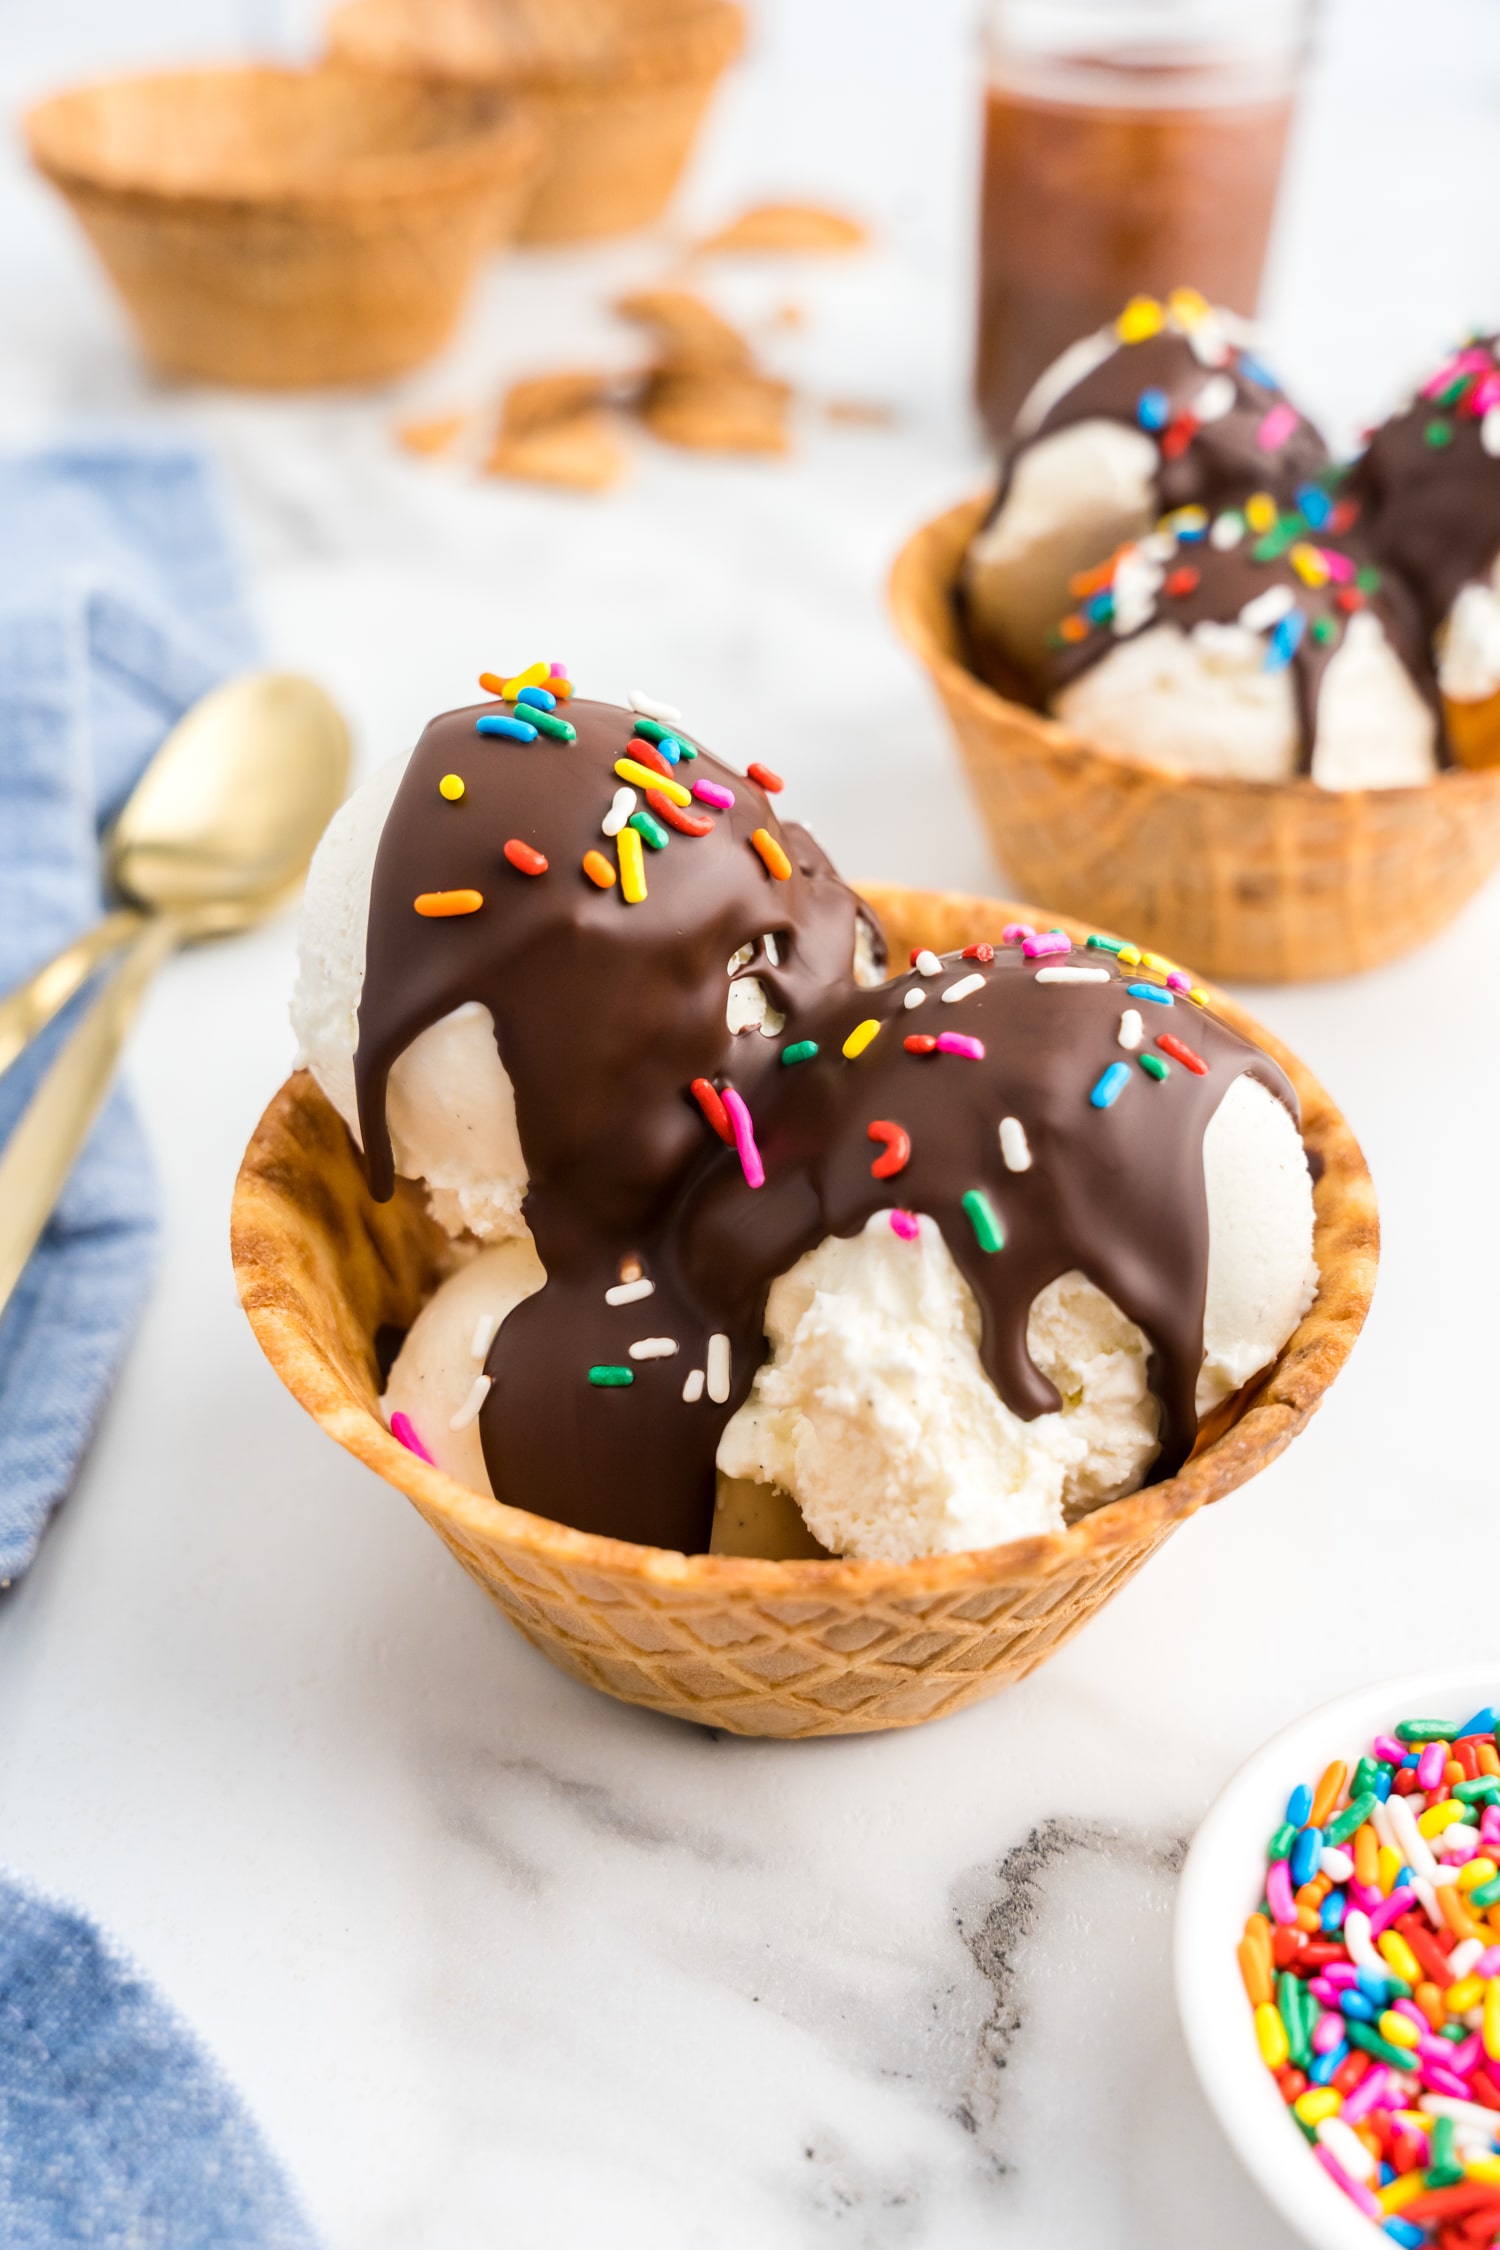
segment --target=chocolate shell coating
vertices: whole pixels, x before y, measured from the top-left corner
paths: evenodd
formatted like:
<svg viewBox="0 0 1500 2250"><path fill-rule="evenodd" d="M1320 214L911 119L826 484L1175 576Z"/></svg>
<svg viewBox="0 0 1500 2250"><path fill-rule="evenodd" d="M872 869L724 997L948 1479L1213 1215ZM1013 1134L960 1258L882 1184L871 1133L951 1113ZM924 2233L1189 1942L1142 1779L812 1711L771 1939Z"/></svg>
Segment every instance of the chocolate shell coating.
<svg viewBox="0 0 1500 2250"><path fill-rule="evenodd" d="M1489 578L1500 546L1500 337L1476 338L1423 385L1422 394L1374 431L1352 471L1350 489L1361 503L1363 532L1375 554L1411 585L1428 635L1441 627L1463 585Z"/></svg>

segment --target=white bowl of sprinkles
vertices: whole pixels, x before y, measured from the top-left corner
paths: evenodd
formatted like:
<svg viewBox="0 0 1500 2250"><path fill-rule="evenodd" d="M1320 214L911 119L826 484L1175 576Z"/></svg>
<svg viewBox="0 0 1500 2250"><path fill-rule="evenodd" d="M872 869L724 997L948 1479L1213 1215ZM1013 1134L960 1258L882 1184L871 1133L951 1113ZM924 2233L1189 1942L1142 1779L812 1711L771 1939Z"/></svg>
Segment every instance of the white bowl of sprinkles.
<svg viewBox="0 0 1500 2250"><path fill-rule="evenodd" d="M1374 1739L1412 1717L1444 1718L1461 1725L1470 1713L1500 1702L1500 1661L1493 1660L1366 1686L1320 1706L1279 1732L1235 1773L1208 1812L1195 1837L1180 1883L1174 1933L1174 1974L1178 2008L1191 2058L1204 2092L1234 2150L1281 2217L1315 2250L1373 2250L1393 2237L1352 2203L1314 2157L1261 2054L1237 1951L1247 1921L1265 1892L1268 1840L1284 1822L1289 1795L1299 1784L1314 1785L1331 1761L1342 1758L1352 1768Z"/></svg>

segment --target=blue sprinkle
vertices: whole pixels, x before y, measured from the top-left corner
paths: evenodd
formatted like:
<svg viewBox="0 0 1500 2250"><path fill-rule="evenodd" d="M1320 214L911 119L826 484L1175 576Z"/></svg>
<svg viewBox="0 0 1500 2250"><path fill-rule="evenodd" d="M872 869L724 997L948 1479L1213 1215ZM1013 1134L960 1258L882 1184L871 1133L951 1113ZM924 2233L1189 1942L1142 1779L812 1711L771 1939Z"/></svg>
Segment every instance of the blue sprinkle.
<svg viewBox="0 0 1500 2250"><path fill-rule="evenodd" d="M676 766L682 758L684 746L677 737L670 734L663 734L654 746L670 765Z"/></svg>
<svg viewBox="0 0 1500 2250"><path fill-rule="evenodd" d="M1091 597L1084 605L1084 614L1091 623L1107 623L1112 620L1114 612L1114 598L1112 592L1104 591Z"/></svg>
<svg viewBox="0 0 1500 2250"><path fill-rule="evenodd" d="M1404 1887L1410 1887L1413 1879L1411 1869L1404 1864L1397 1872L1395 1879L1391 1887L1392 1893Z"/></svg>
<svg viewBox="0 0 1500 2250"><path fill-rule="evenodd" d="M1407 1753L1401 1762L1401 1770L1415 1770L1420 1761L1420 1752L1414 1750Z"/></svg>
<svg viewBox="0 0 1500 2250"><path fill-rule="evenodd" d="M1170 401L1165 391L1152 386L1141 393L1138 401L1137 414L1141 427L1149 431L1164 429L1170 418Z"/></svg>
<svg viewBox="0 0 1500 2250"><path fill-rule="evenodd" d="M1377 1772L1371 1785L1378 1802L1387 1802L1391 1793L1395 1769L1383 1765Z"/></svg>
<svg viewBox="0 0 1500 2250"><path fill-rule="evenodd" d="M1327 1894L1320 1910L1320 1923L1324 1932L1331 1935L1341 1929L1347 1906L1347 1897L1344 1889L1336 1888Z"/></svg>
<svg viewBox="0 0 1500 2250"><path fill-rule="evenodd" d="M1280 387L1274 374L1264 362L1254 354L1242 352L1239 359L1239 370L1244 379L1273 391Z"/></svg>
<svg viewBox="0 0 1500 2250"><path fill-rule="evenodd" d="M1312 1805L1312 1791L1309 1785L1300 1784L1292 1792L1287 1802L1285 1814L1286 1823L1300 1829L1307 1821Z"/></svg>
<svg viewBox="0 0 1500 2250"><path fill-rule="evenodd" d="M1396 2243L1403 2246L1403 2250L1420 2250L1427 2238L1422 2228L1412 2222L1404 2220L1398 2216L1391 2216L1384 2221L1382 2230Z"/></svg>
<svg viewBox="0 0 1500 2250"><path fill-rule="evenodd" d="M1174 527L1174 534L1179 544L1186 545L1201 543L1207 539L1209 528L1209 522L1206 518L1201 521L1190 520L1177 523Z"/></svg>
<svg viewBox="0 0 1500 2250"><path fill-rule="evenodd" d="M1373 2003L1377 2009L1383 2010L1395 1996L1391 1977L1381 1972L1360 1968L1358 1972L1358 1988L1365 1998Z"/></svg>
<svg viewBox="0 0 1500 2250"><path fill-rule="evenodd" d="M1396 2176L1393 2166L1382 2161L1377 2168L1377 2185L1382 2187L1389 2184L1390 2180Z"/></svg>
<svg viewBox="0 0 1500 2250"><path fill-rule="evenodd" d="M557 698L547 689L534 686L528 686L520 690L515 700L518 705L529 704L545 711L555 710Z"/></svg>
<svg viewBox="0 0 1500 2250"><path fill-rule="evenodd" d="M1338 2046L1324 2054L1316 2056L1309 2069L1308 2076L1311 2083L1322 2086L1330 2083L1336 2072L1347 2058L1350 2051L1348 2042L1342 2039Z"/></svg>
<svg viewBox="0 0 1500 2250"><path fill-rule="evenodd" d="M1459 1731L1460 1737L1479 1734L1493 1734L1496 1730L1497 1716L1493 1707L1485 1707L1464 1724Z"/></svg>
<svg viewBox="0 0 1500 2250"><path fill-rule="evenodd" d="M1113 1105L1130 1079L1129 1066L1123 1062L1114 1062L1107 1067L1091 1091L1089 1099L1094 1108L1105 1110Z"/></svg>
<svg viewBox="0 0 1500 2250"><path fill-rule="evenodd" d="M487 714L476 720L476 731L485 735L493 735L524 742L535 741L538 737L538 729L523 720L505 715Z"/></svg>
<svg viewBox="0 0 1500 2250"><path fill-rule="evenodd" d="M1323 529L1330 521L1333 511L1333 502L1328 494L1315 485L1304 485L1295 492L1296 504L1309 528L1315 530Z"/></svg>
<svg viewBox="0 0 1500 2250"><path fill-rule="evenodd" d="M1290 1856L1290 1874L1295 1889L1310 1881L1317 1872L1323 1845L1322 1829L1315 1827L1304 1827L1295 1839Z"/></svg>
<svg viewBox="0 0 1500 2250"><path fill-rule="evenodd" d="M1339 1996L1339 2008L1347 2019L1365 2023L1376 2022L1378 2010L1360 1991L1349 1989L1341 1992Z"/></svg>
<svg viewBox="0 0 1500 2250"><path fill-rule="evenodd" d="M1175 996L1170 990L1147 983L1132 983L1127 986L1129 996L1148 1000L1169 1007L1175 1005ZM1309 1796L1309 1810L1311 1801Z"/></svg>
<svg viewBox="0 0 1500 2250"><path fill-rule="evenodd" d="M1302 612L1294 609L1280 620L1272 633L1264 661L1264 669L1275 673L1290 664L1303 637L1307 623Z"/></svg>

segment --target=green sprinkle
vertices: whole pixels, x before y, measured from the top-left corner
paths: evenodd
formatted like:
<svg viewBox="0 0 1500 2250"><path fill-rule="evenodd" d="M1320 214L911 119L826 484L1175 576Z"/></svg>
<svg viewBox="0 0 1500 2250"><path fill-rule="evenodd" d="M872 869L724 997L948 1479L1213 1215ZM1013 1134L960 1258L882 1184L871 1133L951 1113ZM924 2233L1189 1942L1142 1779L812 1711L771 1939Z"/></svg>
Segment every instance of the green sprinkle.
<svg viewBox="0 0 1500 2250"><path fill-rule="evenodd" d="M1455 2144L1455 2126L1452 2117L1440 2116L1433 2120L1430 2157L1426 2173L1427 2188L1434 2189L1457 2185L1465 2176L1464 2164L1457 2159Z"/></svg>
<svg viewBox="0 0 1500 2250"><path fill-rule="evenodd" d="M697 759L698 753L697 748L678 737L680 748L680 756L681 762L691 762Z"/></svg>
<svg viewBox="0 0 1500 2250"><path fill-rule="evenodd" d="M618 1365L594 1365L588 1371L588 1381L592 1386L610 1388L631 1386L634 1381L634 1372L630 1367Z"/></svg>
<svg viewBox="0 0 1500 2250"><path fill-rule="evenodd" d="M1092 933L1087 940L1087 946L1092 949L1101 950L1116 956L1122 949L1122 941L1117 941Z"/></svg>
<svg viewBox="0 0 1500 2250"><path fill-rule="evenodd" d="M1346 2019L1345 2034L1351 2043L1387 2065L1402 2070L1409 2070L1412 2066L1411 2054L1408 2050L1386 2040L1365 2024Z"/></svg>
<svg viewBox="0 0 1500 2250"><path fill-rule="evenodd" d="M1277 1980L1277 2006L1286 2030L1291 2062L1300 2069L1305 2069L1311 2057L1308 2033L1302 2006L1301 1981L1289 1969L1281 1972Z"/></svg>
<svg viewBox="0 0 1500 2250"><path fill-rule="evenodd" d="M1461 1782L1452 1789L1451 1794L1462 1803L1469 1804L1500 1801L1500 1780L1492 1776L1486 1776L1475 1780Z"/></svg>
<svg viewBox="0 0 1500 2250"><path fill-rule="evenodd" d="M1500 1902L1500 1875L1487 1882L1477 1886L1467 1894L1470 1904L1484 1910Z"/></svg>
<svg viewBox="0 0 1500 2250"><path fill-rule="evenodd" d="M1467 2025L1451 2021L1443 2025L1437 2036L1445 2038L1455 2044L1461 2043L1468 2035Z"/></svg>
<svg viewBox="0 0 1500 2250"><path fill-rule="evenodd" d="M1442 418L1435 418L1426 425L1423 435L1427 446L1436 449L1444 449L1453 442L1453 432L1451 424Z"/></svg>
<svg viewBox="0 0 1500 2250"><path fill-rule="evenodd" d="M576 730L571 723L539 708L528 704L518 707L516 716L522 716L543 735L567 743L576 742Z"/></svg>
<svg viewBox="0 0 1500 2250"><path fill-rule="evenodd" d="M1378 1769L1376 1761L1367 1755L1360 1758L1354 1771L1351 1784L1351 1798L1356 1798L1369 1792L1372 1788Z"/></svg>
<svg viewBox="0 0 1500 2250"><path fill-rule="evenodd" d="M1355 584L1360 591L1369 594L1378 591L1382 583L1381 573L1374 565L1368 565L1359 569L1356 574Z"/></svg>
<svg viewBox="0 0 1500 2250"><path fill-rule="evenodd" d="M1458 402L1472 378L1466 371L1455 376L1436 393L1434 403L1444 408L1450 408Z"/></svg>
<svg viewBox="0 0 1500 2250"><path fill-rule="evenodd" d="M1329 1822L1325 1830L1325 1844L1336 1847L1344 1842L1372 1816L1377 1800L1373 1791L1365 1791L1355 1798Z"/></svg>
<svg viewBox="0 0 1500 2250"><path fill-rule="evenodd" d="M668 831L653 815L645 811L638 811L629 817L628 825L639 833L647 845L657 851L665 849L669 841Z"/></svg>
<svg viewBox="0 0 1500 2250"><path fill-rule="evenodd" d="M1407 1744L1425 1743L1429 1741L1452 1741L1459 1731L1455 1724L1445 1721L1425 1719L1413 1719L1401 1722L1392 1730L1397 1740Z"/></svg>
<svg viewBox="0 0 1500 2250"><path fill-rule="evenodd" d="M634 722L633 734L655 744L670 737L672 732L670 728L654 720L644 717L637 717Z"/></svg>
<svg viewBox="0 0 1500 2250"><path fill-rule="evenodd" d="M1300 512L1292 511L1280 518L1276 526L1258 540L1252 550L1252 559L1258 562L1269 562L1280 558L1290 547L1307 534L1309 528Z"/></svg>
<svg viewBox="0 0 1500 2250"><path fill-rule="evenodd" d="M1170 1065L1163 1059L1153 1054L1145 1054L1138 1057L1141 1067L1146 1074L1158 1082L1166 1080L1170 1073Z"/></svg>
<svg viewBox="0 0 1500 2250"><path fill-rule="evenodd" d="M969 1220L979 1246L985 1253L996 1253L1004 1247L1004 1232L984 1191L976 1188L966 1192L961 1199L963 1209Z"/></svg>
<svg viewBox="0 0 1500 2250"><path fill-rule="evenodd" d="M1323 645L1330 643L1337 637L1338 629L1337 622L1332 618L1326 616L1315 619L1311 629L1311 635L1314 642Z"/></svg>
<svg viewBox="0 0 1500 2250"><path fill-rule="evenodd" d="M781 1058L783 1065L791 1066L810 1060L816 1056L819 1051L819 1043L808 1038L788 1044L782 1051Z"/></svg>
<svg viewBox="0 0 1500 2250"><path fill-rule="evenodd" d="M1270 1838L1267 1845L1267 1860L1270 1865L1288 1859L1298 1831L1293 1824L1287 1823L1277 1829Z"/></svg>

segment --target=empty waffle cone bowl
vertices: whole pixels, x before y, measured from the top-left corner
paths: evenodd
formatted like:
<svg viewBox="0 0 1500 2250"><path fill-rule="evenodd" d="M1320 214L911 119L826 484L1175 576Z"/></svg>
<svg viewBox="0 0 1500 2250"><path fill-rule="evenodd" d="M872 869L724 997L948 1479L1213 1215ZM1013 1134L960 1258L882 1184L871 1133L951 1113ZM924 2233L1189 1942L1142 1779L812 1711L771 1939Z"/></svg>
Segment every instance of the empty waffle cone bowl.
<svg viewBox="0 0 1500 2250"><path fill-rule="evenodd" d="M251 67L196 70L108 81L58 94L32 110L25 123L33 161L67 199L134 320L148 358L164 373L256 387L305 387L389 378L432 356L452 333L479 264L500 237L514 233L543 149L538 127L494 89L379 80L332 68L309 71Z"/></svg>
<svg viewBox="0 0 1500 2250"><path fill-rule="evenodd" d="M1184 775L1100 751L1051 720L1002 696L968 669L953 597L963 554L988 505L974 499L923 525L903 548L892 570L890 597L898 630L928 670L947 712L1001 863L1016 885L1073 913L1085 913L1216 978L1252 981L1293 981L1349 974L1404 954L1446 927L1500 862L1500 771L1449 770L1420 787L1334 792L1301 777L1269 783Z"/></svg>
<svg viewBox="0 0 1500 2250"><path fill-rule="evenodd" d="M246 1152L233 1200L233 1254L241 1299L259 1342L284 1383L332 1437L407 1495L461 1564L528 1639L563 1670L617 1698L734 1734L795 1738L904 1728L958 1710L1032 1671L1079 1628L1191 1513L1234 1490L1277 1456L1316 1410L1364 1322L1375 1278L1378 1232L1372 1185L1351 1130L1316 1081L1232 1002L1215 993L1212 1004L1280 1060L1299 1090L1306 1142L1322 1166L1315 1191L1318 1297L1273 1366L1219 1410L1177 1476L1102 1507L1062 1533L907 1563L841 1560L772 1561L670 1552L584 1533L471 1492L399 1445L380 1419L375 1334L385 1324L406 1328L452 1264L452 1245L427 1214L422 1190L403 1181L387 1205L372 1202L350 1134L307 1072L292 1076L272 1100ZM975 898L871 886L867 892L897 955L915 944L951 951L1036 910Z"/></svg>
<svg viewBox="0 0 1500 2250"><path fill-rule="evenodd" d="M520 239L529 243L559 243L635 231L659 219L677 186L718 81L743 44L744 16L730 0L347 0L329 19L330 50L339 61L366 70L499 88L524 100L546 130L548 153L521 220Z"/></svg>

